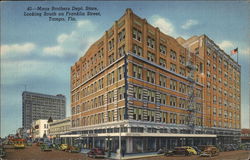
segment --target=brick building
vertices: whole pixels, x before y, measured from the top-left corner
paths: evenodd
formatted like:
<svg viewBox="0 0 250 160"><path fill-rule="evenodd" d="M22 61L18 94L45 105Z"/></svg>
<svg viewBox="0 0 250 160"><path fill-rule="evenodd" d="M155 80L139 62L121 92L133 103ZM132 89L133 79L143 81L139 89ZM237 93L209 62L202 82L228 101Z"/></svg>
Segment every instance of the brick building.
<svg viewBox="0 0 250 160"><path fill-rule="evenodd" d="M180 37L175 39L163 33L143 19L134 14L131 9L127 9L124 15L97 41L87 51L71 68L71 85L72 133L81 136L86 147L98 147L109 148L115 151L119 143L128 153L135 152L144 152L155 151L163 147L171 148L180 145L215 144L217 139L220 143L231 142L231 139L224 139L225 135L239 135L240 122L237 118L240 114L240 101L230 99L231 94L236 97L240 97L240 86L238 82L240 75L240 66L235 62L220 49L205 35L199 37L195 36L187 40ZM227 87L220 89L221 83L213 81L214 76L223 83L227 80ZM218 74L225 72L224 62L227 62L227 77L223 77ZM216 53L217 74L212 68L215 64L213 57ZM221 106L225 99L228 106ZM218 88L216 92L212 90L214 85ZM214 45L219 51L213 50ZM216 110L216 117L212 112ZM232 109L228 107L233 103ZM234 88L228 88L232 84ZM224 97L224 91L228 92Z"/></svg>

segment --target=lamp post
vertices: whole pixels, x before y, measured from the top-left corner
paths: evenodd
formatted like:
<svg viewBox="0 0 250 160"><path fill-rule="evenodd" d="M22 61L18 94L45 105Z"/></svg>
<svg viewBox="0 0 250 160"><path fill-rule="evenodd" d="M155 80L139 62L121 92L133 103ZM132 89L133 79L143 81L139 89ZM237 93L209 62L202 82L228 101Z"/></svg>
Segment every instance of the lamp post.
<svg viewBox="0 0 250 160"><path fill-rule="evenodd" d="M121 128L125 126L122 124L120 124L119 133L119 159L121 159L122 154L122 150L121 137Z"/></svg>

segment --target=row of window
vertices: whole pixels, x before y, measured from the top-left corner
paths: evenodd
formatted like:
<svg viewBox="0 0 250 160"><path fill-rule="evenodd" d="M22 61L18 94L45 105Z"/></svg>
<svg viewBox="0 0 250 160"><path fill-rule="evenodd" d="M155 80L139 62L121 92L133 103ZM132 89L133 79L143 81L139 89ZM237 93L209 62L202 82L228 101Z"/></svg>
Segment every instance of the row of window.
<svg viewBox="0 0 250 160"><path fill-rule="evenodd" d="M72 127L85 126L91 125L100 124L105 122L104 118L104 113L99 113L97 114L96 114L80 118L78 118L74 120L72 120ZM117 111L117 119L118 121L123 120L124 120L124 115L125 111L124 108L119 108ZM107 122L113 122L115 119L115 115L114 110L110 110L112 111L108 111L107 116Z"/></svg>
<svg viewBox="0 0 250 160"><path fill-rule="evenodd" d="M188 100L181 98L173 96L168 96L167 94L161 93L160 93L159 97L158 102L163 105L169 105L175 107L183 108L184 109L188 109ZM143 100L142 94L143 92L143 88L138 86L133 86L133 98L137 99L138 100ZM153 103L155 103L157 101L156 98L156 91L148 90L144 91L148 93L143 96L145 96L147 101ZM201 112L202 110L202 105L198 103L196 105L196 110Z"/></svg>
<svg viewBox="0 0 250 160"><path fill-rule="evenodd" d="M160 114L159 121L163 123L167 123L182 124L188 124L188 115L173 113L165 112L161 112ZM144 109L138 108L134 108L133 111L133 119L136 120L156 122L156 111ZM196 117L196 125L201 126L202 124L201 118L200 117ZM145 115L145 119L144 117Z"/></svg>
<svg viewBox="0 0 250 160"><path fill-rule="evenodd" d="M238 123L234 123L234 124L231 122L223 122L223 124L220 120L219 122L217 121L213 121L213 127L217 127L230 128L241 128L238 126L240 126Z"/></svg>
<svg viewBox="0 0 250 160"><path fill-rule="evenodd" d="M79 92L76 93L72 95L72 102L76 102L80 100L79 99L89 95L98 91L99 90L103 89L104 85L104 78L102 78L87 86ZM115 83L115 82L120 80L124 78L124 67L122 66L117 69L118 70L112 71L113 72L107 74L107 85L110 85Z"/></svg>

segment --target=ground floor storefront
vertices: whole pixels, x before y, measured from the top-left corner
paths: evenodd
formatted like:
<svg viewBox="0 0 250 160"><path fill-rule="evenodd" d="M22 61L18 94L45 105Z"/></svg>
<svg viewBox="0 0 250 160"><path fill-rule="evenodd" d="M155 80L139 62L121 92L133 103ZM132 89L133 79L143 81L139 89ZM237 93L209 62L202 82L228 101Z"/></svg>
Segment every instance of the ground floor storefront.
<svg viewBox="0 0 250 160"><path fill-rule="evenodd" d="M61 135L60 142L72 145L76 145L82 148L87 149L96 148L94 147L100 148L114 152L116 152L121 146L121 150L125 153L135 153L152 152L156 152L160 149L172 149L178 146L188 146L211 145L216 145L216 135L211 135L179 134L151 134L139 133L141 134L135 133L136 134L130 133L124 133L118 134L114 133L112 134L108 134L82 135L78 137L62 136Z"/></svg>

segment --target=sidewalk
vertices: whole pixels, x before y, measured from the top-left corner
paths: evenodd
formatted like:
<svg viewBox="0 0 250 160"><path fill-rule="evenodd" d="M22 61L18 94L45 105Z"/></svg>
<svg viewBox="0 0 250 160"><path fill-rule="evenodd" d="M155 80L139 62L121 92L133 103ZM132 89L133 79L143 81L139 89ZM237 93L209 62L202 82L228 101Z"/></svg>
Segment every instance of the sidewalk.
<svg viewBox="0 0 250 160"><path fill-rule="evenodd" d="M139 158L151 157L163 155L161 154L157 154L157 152L152 152L148 153L133 153L125 154L124 157L121 157L122 160L134 159ZM108 157L108 153L106 151L106 158L116 160L120 159L119 154L115 153L112 152L111 155L111 157ZM82 149L80 153L84 154L88 154L86 153L91 150L88 149Z"/></svg>
<svg viewBox="0 0 250 160"><path fill-rule="evenodd" d="M156 156L160 156L162 154L157 154L157 152L152 152L148 153L135 153L125 154L125 156L120 158L123 160L134 159L139 158L152 157ZM119 159L119 155L115 153L112 153L110 158L113 159Z"/></svg>

